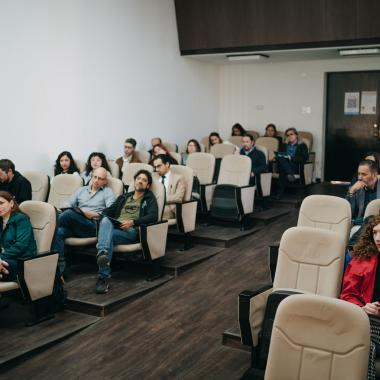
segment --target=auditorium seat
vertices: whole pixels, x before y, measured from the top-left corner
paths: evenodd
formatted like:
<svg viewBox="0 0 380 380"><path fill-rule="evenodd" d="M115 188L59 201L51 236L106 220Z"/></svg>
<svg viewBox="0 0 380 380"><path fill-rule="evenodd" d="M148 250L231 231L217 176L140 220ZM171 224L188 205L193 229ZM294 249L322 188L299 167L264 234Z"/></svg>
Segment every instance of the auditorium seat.
<svg viewBox="0 0 380 380"><path fill-rule="evenodd" d="M146 170L152 173L153 173L153 168L151 165L144 163L132 163L128 164L126 169L123 173L122 180L127 190L129 188L128 187L134 183L134 177L136 173L140 170Z"/></svg>
<svg viewBox="0 0 380 380"><path fill-rule="evenodd" d="M35 171L27 171L23 173L24 177L28 179L31 184L32 190L32 200L45 202L48 197L50 186L50 181L49 176L41 172Z"/></svg>
<svg viewBox="0 0 380 380"><path fill-rule="evenodd" d="M148 164L150 160L150 156L149 152L145 151L137 150L135 150L135 157L142 163Z"/></svg>
<svg viewBox="0 0 380 380"><path fill-rule="evenodd" d="M367 380L370 334L369 320L365 312L355 305L337 299L309 294L305 295L295 295L284 300L279 306L274 321L267 365L265 371L265 379L276 380L308 380L313 379L336 380ZM254 376L245 375L242 380L263 378L257 372Z"/></svg>
<svg viewBox="0 0 380 380"><path fill-rule="evenodd" d="M364 217L364 219L370 216L375 216L380 214L380 199L374 199L376 200L372 200L367 206L365 210Z"/></svg>
<svg viewBox="0 0 380 380"><path fill-rule="evenodd" d="M58 209L62 208L65 201L78 189L83 186L83 180L80 176L71 174L61 174L56 176L52 179L50 191L48 199L48 202Z"/></svg>
<svg viewBox="0 0 380 380"><path fill-rule="evenodd" d="M217 183L207 186L206 193L206 198L212 219L235 222L239 222L242 230L244 226L246 216L253 212L255 186L249 186L251 167L251 159L242 155L235 155L231 154L226 156L222 159Z"/></svg>
<svg viewBox="0 0 380 380"><path fill-rule="evenodd" d="M118 166L114 160L107 160L108 164L110 168L111 174L113 178L119 178L120 176L120 171L119 164Z"/></svg>
<svg viewBox="0 0 380 380"><path fill-rule="evenodd" d="M83 161L78 159L76 159L74 160L77 167L79 171L79 174L81 174L85 171L86 165L87 164Z"/></svg>
<svg viewBox="0 0 380 380"><path fill-rule="evenodd" d="M216 159L225 157L225 156L229 155L234 154L235 150L235 145L229 144L216 144L210 147L210 153L214 155Z"/></svg>
<svg viewBox="0 0 380 380"><path fill-rule="evenodd" d="M262 196L265 197L270 196L271 192L272 174L271 172L267 172L265 173L261 173L260 176L260 180L262 192ZM267 166L268 164L268 159L269 155L267 147L262 145L256 144L256 149L264 154L266 162Z"/></svg>
<svg viewBox="0 0 380 380"><path fill-rule="evenodd" d="M242 146L242 136L230 136L228 139L229 142L234 145L238 147L239 147L239 150Z"/></svg>
<svg viewBox="0 0 380 380"><path fill-rule="evenodd" d="M200 142L204 147L204 152L208 153L210 152L209 137L210 136L205 136L201 138Z"/></svg>
<svg viewBox="0 0 380 380"><path fill-rule="evenodd" d="M163 142L162 145L163 145L169 150L167 151L174 152L178 152L178 145L174 143L167 142Z"/></svg>
<svg viewBox="0 0 380 380"><path fill-rule="evenodd" d="M215 156L209 153L205 153L197 152L189 155L186 165L187 166L193 169L194 174L197 178L199 182L200 187L198 192L193 190L192 196L197 199L199 199L200 205L200 209L202 213L206 213L208 209L206 198L206 190L211 183L212 185L215 167ZM209 202L211 205L211 197Z"/></svg>
<svg viewBox="0 0 380 380"><path fill-rule="evenodd" d="M32 302L34 310L34 316L33 323L40 322L52 316L49 306L50 299L53 289L58 260L58 253L51 251L52 243L56 229L57 219L56 209L51 205L47 203L39 201L24 201L20 206L21 211L28 215L32 225L38 253L36 257L19 260L20 268L20 272L16 282L0 282L0 293L16 289L21 288L24 299ZM43 309L41 309L41 302L46 302ZM47 316L46 312L50 313Z"/></svg>
<svg viewBox="0 0 380 380"><path fill-rule="evenodd" d="M275 138L271 137L260 137L255 141L256 146L263 146L267 148L268 154L268 161L272 161L275 157L274 152L279 150L279 140Z"/></svg>
<svg viewBox="0 0 380 380"><path fill-rule="evenodd" d="M310 152L312 152L313 144L313 134L309 132L305 131L298 131L298 135L305 144L307 145L309 153Z"/></svg>
<svg viewBox="0 0 380 380"><path fill-rule="evenodd" d="M194 172L192 168L188 166L176 165L171 165L170 169L173 174L182 175L185 181L186 187L184 199L182 203L176 203L176 218L170 219L168 220L169 226L177 225L178 232L184 235L183 250L187 250L192 246L190 233L195 230L196 217L197 211L197 200L192 199L192 195L193 181Z"/></svg>
<svg viewBox="0 0 380 380"><path fill-rule="evenodd" d="M182 157L180 153L173 151L171 151L169 152L172 157L177 161L178 165L181 165L182 161Z"/></svg>
<svg viewBox="0 0 380 380"><path fill-rule="evenodd" d="M346 241L345 236L335 231L309 227L294 227L285 231L281 239L279 250L278 261L273 283L262 284L254 289L246 290L239 294L239 321L242 343L252 347L252 367L265 368L268 346L270 338L271 325L278 302L289 295L296 293L305 293L316 294L335 298L339 296L342 282Z"/></svg>
<svg viewBox="0 0 380 380"><path fill-rule="evenodd" d="M254 130L247 130L246 133L252 135L255 141L256 141L260 136L259 132L258 132Z"/></svg>
<svg viewBox="0 0 380 380"><path fill-rule="evenodd" d="M123 194L124 190L124 185L122 181L120 179L112 177L107 179L107 186L110 187L116 197L117 197Z"/></svg>
<svg viewBox="0 0 380 380"><path fill-rule="evenodd" d="M116 255L126 255L137 252L141 252L143 261L154 265L158 259L164 256L166 251L166 247L168 227L168 221L162 219L163 211L165 203L165 188L160 182L154 181L150 188L156 197L158 205L159 216L157 222L152 224L139 226L139 230L140 242L138 243L126 245L115 245L113 251ZM157 275L149 279L153 279L163 274L157 268Z"/></svg>

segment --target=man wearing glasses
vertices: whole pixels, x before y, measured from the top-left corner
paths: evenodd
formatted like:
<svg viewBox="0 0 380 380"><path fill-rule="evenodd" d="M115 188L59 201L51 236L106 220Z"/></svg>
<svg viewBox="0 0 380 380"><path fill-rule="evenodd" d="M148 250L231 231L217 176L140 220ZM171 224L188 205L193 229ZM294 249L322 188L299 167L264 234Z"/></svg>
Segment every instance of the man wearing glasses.
<svg viewBox="0 0 380 380"><path fill-rule="evenodd" d="M95 237L97 228L96 219L99 219L101 212L107 207L111 206L115 200L115 196L111 189L107 186L107 172L105 168L101 167L94 170L90 183L86 186L80 187L65 203L58 221L58 227L53 246L54 250L57 250L59 254L58 267L62 276L66 266L64 252L64 240L69 237L77 237L82 238Z"/></svg>
<svg viewBox="0 0 380 380"><path fill-rule="evenodd" d="M120 179L122 178L122 174L126 169L129 163L139 163L141 162L138 158L135 152L135 149L137 144L136 140L132 138L129 138L125 140L124 147L124 156L120 157L115 161L118 166L119 166L120 172Z"/></svg>
<svg viewBox="0 0 380 380"><path fill-rule="evenodd" d="M308 149L305 143L304 143L298 139L298 133L296 129L292 127L293 128L288 128L285 132L285 134L287 141L283 146L282 150L276 154L276 158L278 162L279 166L279 180L278 191L275 199L281 199L284 193L287 181L291 182L295 182L295 174L300 174L300 166L306 162L308 158Z"/></svg>

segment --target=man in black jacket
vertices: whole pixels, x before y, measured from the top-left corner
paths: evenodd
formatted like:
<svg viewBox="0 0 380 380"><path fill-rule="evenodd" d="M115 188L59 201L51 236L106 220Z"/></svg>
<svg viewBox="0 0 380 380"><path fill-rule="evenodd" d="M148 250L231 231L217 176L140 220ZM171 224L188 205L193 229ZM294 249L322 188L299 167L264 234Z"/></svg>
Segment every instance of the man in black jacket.
<svg viewBox="0 0 380 380"><path fill-rule="evenodd" d="M0 190L8 192L15 197L17 203L19 204L24 201L32 199L32 190L30 182L17 171L15 171L15 165L11 160L7 159L0 159Z"/></svg>
<svg viewBox="0 0 380 380"><path fill-rule="evenodd" d="M262 195L261 185L260 178L260 174L267 172L267 166L265 157L264 153L258 150L255 146L255 142L253 136L249 134L244 135L241 140L242 142L242 147L240 151L240 155L245 155L251 159L251 173L250 184L252 185L256 184L258 193L261 197Z"/></svg>
<svg viewBox="0 0 380 380"><path fill-rule="evenodd" d="M99 225L98 240L97 249L98 247L97 262L99 266L97 285L96 283L96 292L100 294L109 292L109 279L111 275L110 263L112 259L112 249L114 244L133 244L138 242L139 236L138 226L156 222L158 218L158 207L156 197L149 189L152 183L152 177L150 172L146 170L139 170L134 177L134 183L135 191L119 196L111 206L103 210L103 217Z"/></svg>

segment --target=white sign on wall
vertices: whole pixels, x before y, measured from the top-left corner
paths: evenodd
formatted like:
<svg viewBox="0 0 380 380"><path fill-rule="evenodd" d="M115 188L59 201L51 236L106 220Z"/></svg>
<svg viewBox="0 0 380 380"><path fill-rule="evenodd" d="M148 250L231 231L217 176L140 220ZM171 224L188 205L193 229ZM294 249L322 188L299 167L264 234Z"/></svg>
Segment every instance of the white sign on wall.
<svg viewBox="0 0 380 380"><path fill-rule="evenodd" d="M358 92L346 92L345 94L344 109L344 114L347 115L358 115L359 113L359 107L360 93Z"/></svg>
<svg viewBox="0 0 380 380"><path fill-rule="evenodd" d="M377 93L377 91L362 91L361 96L361 114L366 114L371 115L376 114Z"/></svg>

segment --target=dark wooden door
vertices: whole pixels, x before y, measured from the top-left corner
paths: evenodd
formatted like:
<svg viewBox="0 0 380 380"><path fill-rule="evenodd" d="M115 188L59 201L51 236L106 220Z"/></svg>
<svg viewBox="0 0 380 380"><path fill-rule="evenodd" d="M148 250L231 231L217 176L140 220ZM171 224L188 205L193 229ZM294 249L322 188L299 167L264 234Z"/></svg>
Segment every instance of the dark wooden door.
<svg viewBox="0 0 380 380"><path fill-rule="evenodd" d="M324 175L325 180L329 181L333 180L346 181L350 181L354 173L357 169L357 165L360 159L366 152L374 150L380 152L379 118L380 94L380 71L369 71L365 72L350 72L328 73L327 80L327 94L325 148ZM363 91L377 91L376 114L362 114L361 110L363 95ZM359 114L345 114L345 93L359 93Z"/></svg>

